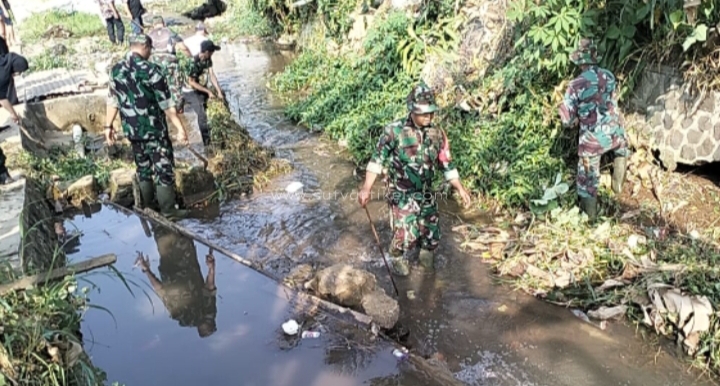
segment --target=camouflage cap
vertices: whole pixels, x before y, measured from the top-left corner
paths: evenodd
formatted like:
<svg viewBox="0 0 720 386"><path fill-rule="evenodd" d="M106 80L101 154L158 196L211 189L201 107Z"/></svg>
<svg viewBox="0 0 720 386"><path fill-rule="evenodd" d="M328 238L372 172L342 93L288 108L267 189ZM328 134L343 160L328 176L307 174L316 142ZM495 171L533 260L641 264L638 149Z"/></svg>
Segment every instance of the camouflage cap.
<svg viewBox="0 0 720 386"><path fill-rule="evenodd" d="M418 83L407 96L407 107L409 112L420 114L432 113L437 111L439 109L435 102L435 97L433 91L423 82Z"/></svg>
<svg viewBox="0 0 720 386"><path fill-rule="evenodd" d="M129 36L128 41L129 44L139 44L150 45L152 44L152 40L148 35L144 34L134 34Z"/></svg>
<svg viewBox="0 0 720 386"><path fill-rule="evenodd" d="M160 15L155 15L154 17L153 15L152 22L154 24L159 24L164 23L164 18Z"/></svg>
<svg viewBox="0 0 720 386"><path fill-rule="evenodd" d="M570 60L577 65L592 64L597 64L597 48L591 39L583 38L579 41L577 49L570 55Z"/></svg>

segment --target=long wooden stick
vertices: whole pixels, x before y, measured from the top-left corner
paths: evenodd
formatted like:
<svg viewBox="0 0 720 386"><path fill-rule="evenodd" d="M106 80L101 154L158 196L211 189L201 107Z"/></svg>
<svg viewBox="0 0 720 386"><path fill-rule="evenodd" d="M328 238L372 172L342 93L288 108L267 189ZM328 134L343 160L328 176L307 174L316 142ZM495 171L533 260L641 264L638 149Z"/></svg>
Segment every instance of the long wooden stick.
<svg viewBox="0 0 720 386"><path fill-rule="evenodd" d="M372 230L375 237L378 248L384 262L390 278L396 294L399 298L399 292L393 277L392 272L386 259L384 251L380 242L379 237L377 233L369 213L369 210L365 206L365 211L370 224Z"/></svg>
<svg viewBox="0 0 720 386"><path fill-rule="evenodd" d="M112 264L116 262L117 258L115 254L107 254L84 261L65 267L56 268L49 272L42 274L27 276L11 283L0 285L0 295L13 291L25 289L72 274L82 273Z"/></svg>

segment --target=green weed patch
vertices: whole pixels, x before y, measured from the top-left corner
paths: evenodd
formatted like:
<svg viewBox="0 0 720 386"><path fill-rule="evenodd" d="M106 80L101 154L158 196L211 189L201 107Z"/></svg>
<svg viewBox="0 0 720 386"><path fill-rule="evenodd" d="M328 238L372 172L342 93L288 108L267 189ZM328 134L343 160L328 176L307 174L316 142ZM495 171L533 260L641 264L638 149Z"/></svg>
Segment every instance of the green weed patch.
<svg viewBox="0 0 720 386"><path fill-rule="evenodd" d="M45 32L52 26L61 26L72 33L72 37L79 38L93 36L101 33L106 29L98 15L74 11L70 12L58 10L51 10L34 14L24 20L20 32L23 40L29 42L35 42L42 39Z"/></svg>

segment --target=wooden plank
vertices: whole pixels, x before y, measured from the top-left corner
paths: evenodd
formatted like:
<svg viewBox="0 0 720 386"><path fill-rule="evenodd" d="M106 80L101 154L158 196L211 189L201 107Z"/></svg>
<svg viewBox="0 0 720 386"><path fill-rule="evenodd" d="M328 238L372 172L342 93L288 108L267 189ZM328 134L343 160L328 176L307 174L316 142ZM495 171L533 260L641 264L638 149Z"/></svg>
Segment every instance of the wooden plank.
<svg viewBox="0 0 720 386"><path fill-rule="evenodd" d="M44 274L38 274L24 277L11 283L0 285L0 295L13 291L27 289L33 286L40 284L73 274L81 273L112 264L116 262L117 258L115 254L107 254L64 267L57 268Z"/></svg>

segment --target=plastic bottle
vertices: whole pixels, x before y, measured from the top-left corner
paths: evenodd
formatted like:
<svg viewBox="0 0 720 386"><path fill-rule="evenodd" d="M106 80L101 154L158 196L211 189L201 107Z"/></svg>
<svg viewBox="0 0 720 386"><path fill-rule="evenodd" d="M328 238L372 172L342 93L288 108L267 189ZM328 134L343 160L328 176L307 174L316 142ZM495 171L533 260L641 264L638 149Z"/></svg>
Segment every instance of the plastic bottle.
<svg viewBox="0 0 720 386"><path fill-rule="evenodd" d="M85 150L84 137L83 128L78 124L74 124L72 127L72 136L74 144L74 147L79 156L83 158L85 157Z"/></svg>
<svg viewBox="0 0 720 386"><path fill-rule="evenodd" d="M303 339L312 339L319 338L321 334L319 333L321 332L311 331L303 331L301 336L302 336Z"/></svg>

